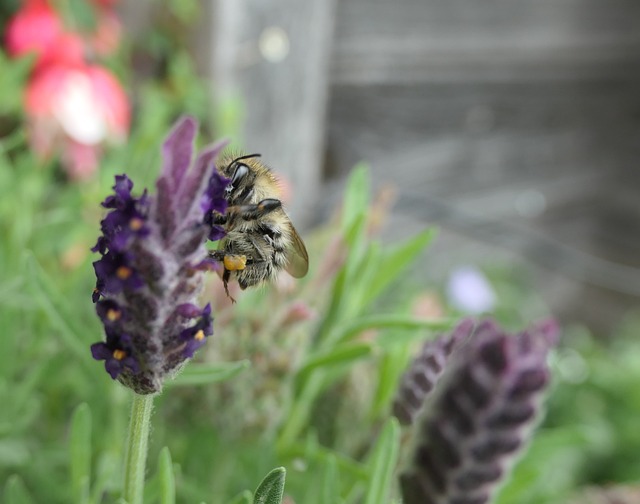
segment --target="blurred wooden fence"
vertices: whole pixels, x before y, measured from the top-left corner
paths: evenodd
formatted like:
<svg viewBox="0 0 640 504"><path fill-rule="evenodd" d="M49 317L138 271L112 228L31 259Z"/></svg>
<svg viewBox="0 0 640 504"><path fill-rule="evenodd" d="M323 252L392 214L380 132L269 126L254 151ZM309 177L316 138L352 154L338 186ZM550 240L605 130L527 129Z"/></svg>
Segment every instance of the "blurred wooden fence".
<svg viewBox="0 0 640 504"><path fill-rule="evenodd" d="M266 160L291 179L297 191L290 207L298 222L309 222L314 213L337 202L326 174L342 176L360 159L371 161L376 181L392 180L400 190L398 229L437 221L454 236L468 237L533 258L555 273L545 277L551 297L568 314L589 302L596 307L576 317L611 321L640 297L640 177L636 168L640 154L640 1L626 0L217 0L209 3L198 50L208 55L206 68L215 83L215 93L240 92L247 109L242 138L249 149L262 152Z"/></svg>

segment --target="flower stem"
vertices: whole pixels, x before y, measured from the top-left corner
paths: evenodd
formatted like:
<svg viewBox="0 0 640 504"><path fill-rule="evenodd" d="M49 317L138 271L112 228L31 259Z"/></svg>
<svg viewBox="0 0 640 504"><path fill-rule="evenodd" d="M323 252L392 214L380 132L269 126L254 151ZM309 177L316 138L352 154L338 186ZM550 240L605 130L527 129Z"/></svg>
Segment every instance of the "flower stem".
<svg viewBox="0 0 640 504"><path fill-rule="evenodd" d="M126 448L125 459L123 497L127 504L143 504L143 499L146 461L148 448L148 442L150 427L150 420L154 395L144 395L134 394L132 404L129 432Z"/></svg>

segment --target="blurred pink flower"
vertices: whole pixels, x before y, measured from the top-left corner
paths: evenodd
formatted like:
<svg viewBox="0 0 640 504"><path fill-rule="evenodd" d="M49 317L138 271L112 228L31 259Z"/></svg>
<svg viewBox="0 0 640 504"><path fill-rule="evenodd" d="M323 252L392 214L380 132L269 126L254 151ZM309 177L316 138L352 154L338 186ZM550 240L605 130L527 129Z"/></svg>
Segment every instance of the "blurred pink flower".
<svg viewBox="0 0 640 504"><path fill-rule="evenodd" d="M70 177L77 179L87 178L97 169L102 148L105 143L123 141L127 136L130 120L130 106L126 95L117 79L106 68L85 62L87 54L107 54L117 49L121 34L120 22L112 9L113 1L94 1L97 18L96 32L89 34L66 31L59 16L47 0L24 0L21 7L7 25L5 41L8 53L14 58L32 52L38 56L25 90L25 110L28 120L32 148L44 159L60 152L62 162Z"/></svg>
<svg viewBox="0 0 640 504"><path fill-rule="evenodd" d="M70 176L75 179L87 178L97 169L101 147L106 142L118 143L124 140L128 132L130 120L130 109L126 94L118 81L108 70L96 65L61 65L49 65L37 71L28 84L25 95L25 108L29 119L32 145L36 152L43 157L48 157L59 149L62 153L62 160Z"/></svg>
<svg viewBox="0 0 640 504"><path fill-rule="evenodd" d="M31 52L35 52L40 55L47 51L55 46L55 41L62 32L63 28L59 17L46 0L24 0L22 8L9 20L5 33L5 45L10 56L20 56Z"/></svg>

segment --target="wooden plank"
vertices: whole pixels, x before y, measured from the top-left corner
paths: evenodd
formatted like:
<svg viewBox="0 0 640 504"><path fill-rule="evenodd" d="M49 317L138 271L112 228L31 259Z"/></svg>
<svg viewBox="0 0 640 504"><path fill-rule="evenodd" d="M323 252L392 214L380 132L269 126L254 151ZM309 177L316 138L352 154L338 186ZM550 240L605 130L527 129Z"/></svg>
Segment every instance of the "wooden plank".
<svg viewBox="0 0 640 504"><path fill-rule="evenodd" d="M524 81L613 78L633 74L640 79L640 32L637 28L637 21L640 17L640 3L634 0L612 0L605 2L593 0L471 0L345 0L338 6L335 46L332 67L332 81L336 83L366 84L464 81Z"/></svg>
<svg viewBox="0 0 640 504"><path fill-rule="evenodd" d="M211 41L213 91L218 99L240 95L246 115L242 125L242 142L249 151L262 153L264 161L290 181L294 189L288 209L298 224L308 220L318 196L323 155L326 107L328 96L328 71L333 29L335 0L217 0L211 15L213 34Z"/></svg>

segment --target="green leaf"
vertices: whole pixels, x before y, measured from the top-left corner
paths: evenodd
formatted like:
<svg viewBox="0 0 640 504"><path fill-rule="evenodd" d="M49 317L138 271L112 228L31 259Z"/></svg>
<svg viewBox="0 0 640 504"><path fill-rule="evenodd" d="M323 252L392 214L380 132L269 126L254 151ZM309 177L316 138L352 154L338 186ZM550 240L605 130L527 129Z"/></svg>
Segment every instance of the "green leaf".
<svg viewBox="0 0 640 504"><path fill-rule="evenodd" d="M71 486L74 502L81 503L87 503L90 491L91 465L91 436L92 424L91 411L87 403L82 403L75 410L72 417L70 433L70 468Z"/></svg>
<svg viewBox="0 0 640 504"><path fill-rule="evenodd" d="M230 500L227 504L251 504L252 502L253 496L251 492L247 490L245 490Z"/></svg>
<svg viewBox="0 0 640 504"><path fill-rule="evenodd" d="M7 480L4 489L4 495L3 502L7 504L31 504L34 502L27 489L22 479L17 475L11 475Z"/></svg>
<svg viewBox="0 0 640 504"><path fill-rule="evenodd" d="M327 461L322 480L321 496L320 501L322 503L335 503L339 502L339 491L340 485L336 457L334 456L330 456Z"/></svg>
<svg viewBox="0 0 640 504"><path fill-rule="evenodd" d="M369 201L370 184L369 175L369 168L367 164L363 163L358 163L352 170L346 185L344 199L342 214L342 228L344 233L348 235L350 230L352 230L357 219L361 217L368 207Z"/></svg>
<svg viewBox="0 0 640 504"><path fill-rule="evenodd" d="M374 300L388 287L390 283L398 278L430 243L434 238L436 234L435 228L431 228L426 230L393 249L384 253L384 257L379 262L377 272L367 287L365 296L362 302L365 306Z"/></svg>
<svg viewBox="0 0 640 504"><path fill-rule="evenodd" d="M33 255L29 255L25 261L34 298L40 307L44 311L53 327L56 328L61 340L66 347L89 372L93 373L96 368L89 368L89 349L85 342L81 331L73 325L73 318L64 308L65 299L55 286L55 282L49 278Z"/></svg>
<svg viewBox="0 0 640 504"><path fill-rule="evenodd" d="M168 447L164 447L160 452L158 464L158 476L160 488L160 500L161 504L175 504L175 496L176 492L175 485L175 480L171 455Z"/></svg>
<svg viewBox="0 0 640 504"><path fill-rule="evenodd" d="M389 492L392 479L399 455L400 439L400 429L398 421L394 418L390 418L386 423L374 448L369 462L370 472L371 475L365 496L364 504L386 504L389 500Z"/></svg>
<svg viewBox="0 0 640 504"><path fill-rule="evenodd" d="M368 329L390 329L412 331L419 329L436 330L438 331L447 329L451 326L452 322L446 319L438 320L429 320L417 319L408 315L388 314L383 315L371 315L358 318L350 321L338 327L329 339L333 341L344 343L349 341L355 336Z"/></svg>
<svg viewBox="0 0 640 504"><path fill-rule="evenodd" d="M355 343L336 347L327 352L309 358L299 371L297 377L300 383L304 382L314 370L320 369L324 370L338 366L349 364L357 360L370 355L373 350L373 346L369 343Z"/></svg>
<svg viewBox="0 0 640 504"><path fill-rule="evenodd" d="M256 490L253 502L253 504L281 504L284 491L286 472L285 467L280 467L274 469L265 477Z"/></svg>
<svg viewBox="0 0 640 504"><path fill-rule="evenodd" d="M370 411L370 418L378 418L386 413L396 392L401 375L406 369L409 358L410 350L410 345L398 345L389 348L385 351L378 367L377 385Z"/></svg>
<svg viewBox="0 0 640 504"><path fill-rule="evenodd" d="M185 367L184 371L172 381L167 382L167 386L184 386L205 385L222 381L232 378L244 370L250 367L250 360L241 360L243 361L206 364L200 364L192 363Z"/></svg>

